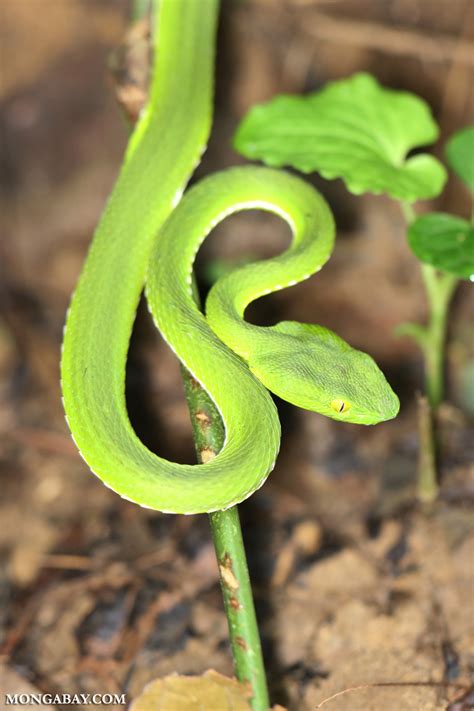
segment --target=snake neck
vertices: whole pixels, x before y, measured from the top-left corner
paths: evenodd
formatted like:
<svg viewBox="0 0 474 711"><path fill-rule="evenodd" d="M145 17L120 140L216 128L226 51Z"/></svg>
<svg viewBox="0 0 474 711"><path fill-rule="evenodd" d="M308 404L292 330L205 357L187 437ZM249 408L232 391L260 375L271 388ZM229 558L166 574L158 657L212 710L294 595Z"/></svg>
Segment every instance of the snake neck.
<svg viewBox="0 0 474 711"><path fill-rule="evenodd" d="M209 327L222 343L247 362L259 347L263 338L267 339L271 329L253 325L245 321L244 314L248 305L257 298L302 281L319 270L331 253L334 240L334 225L332 215L323 198L310 186L299 179L271 169L246 166L233 168L208 177L196 184L186 195L163 227L152 254L147 280L147 299L156 323L167 341L177 344L176 353L192 372L191 362L196 360L195 338L182 339L181 333L202 333ZM285 220L291 229L292 240L288 249L278 256L242 267L220 279L210 292L206 305L206 320L199 314L192 292L192 273L196 253L204 240L214 227L231 214L248 209L260 209L274 214Z"/></svg>
<svg viewBox="0 0 474 711"><path fill-rule="evenodd" d="M300 250L300 254L295 254L296 250L294 246L279 257L244 266L221 278L210 291L206 303L206 319L211 328L226 345L243 359L248 362L254 352L258 351L263 342L268 349L270 337L275 336L269 327L255 326L244 319L245 311L250 303L261 297L296 284L309 278L315 271L319 270L319 266L309 265Z"/></svg>
<svg viewBox="0 0 474 711"><path fill-rule="evenodd" d="M238 168L227 172L227 177L238 199L234 204L237 209L261 209L274 213L287 222L292 234L291 244L282 254L266 260L246 265L221 278L210 291L206 304L206 316L208 324L220 340L247 362L259 348L263 339L268 349L269 338L278 336L270 328L257 326L245 321L244 316L247 306L256 299L306 280L320 269L331 253L334 240L334 224L332 215L322 197L309 186L284 174L278 174L270 169Z"/></svg>

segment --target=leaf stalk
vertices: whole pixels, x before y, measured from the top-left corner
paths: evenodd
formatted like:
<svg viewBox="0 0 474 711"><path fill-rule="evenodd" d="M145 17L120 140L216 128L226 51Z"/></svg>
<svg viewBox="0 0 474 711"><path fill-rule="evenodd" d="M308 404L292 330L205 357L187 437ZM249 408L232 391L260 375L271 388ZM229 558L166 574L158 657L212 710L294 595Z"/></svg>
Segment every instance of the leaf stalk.
<svg viewBox="0 0 474 711"><path fill-rule="evenodd" d="M252 592L237 505L227 510L210 513L209 519L218 565L222 593L236 675L239 681L248 685L252 695L250 702L253 711L266 711L269 707L269 699L263 658ZM217 455L223 445L225 436L224 426L216 407L206 391L195 381L187 370L182 368L182 373L197 455L199 462L208 461Z"/></svg>
<svg viewBox="0 0 474 711"><path fill-rule="evenodd" d="M428 307L428 322L425 327L414 324L408 324L399 330L413 339L423 352L425 364L426 398L419 398L419 416L420 454L418 466L418 498L425 503L431 503L437 498L439 491L437 468L436 412L443 400L444 394L445 346L446 339L448 310L459 279L453 275L438 271L431 265L421 263L421 271ZM410 203L401 203L402 212L408 225L417 217Z"/></svg>
<svg viewBox="0 0 474 711"><path fill-rule="evenodd" d="M227 510L210 513L209 518L218 564L225 611L228 623L231 647L236 675L239 681L248 685L251 695L250 705L254 711L266 711L269 707L269 699L259 634L237 506ZM225 438L225 429L218 411L209 395L183 366L181 370L185 393L191 420L194 442L199 463L208 461L217 455L223 445ZM132 19L136 21L144 18L152 10L158 13L157 0L132 0ZM193 279L193 292L196 303L200 302L197 286Z"/></svg>

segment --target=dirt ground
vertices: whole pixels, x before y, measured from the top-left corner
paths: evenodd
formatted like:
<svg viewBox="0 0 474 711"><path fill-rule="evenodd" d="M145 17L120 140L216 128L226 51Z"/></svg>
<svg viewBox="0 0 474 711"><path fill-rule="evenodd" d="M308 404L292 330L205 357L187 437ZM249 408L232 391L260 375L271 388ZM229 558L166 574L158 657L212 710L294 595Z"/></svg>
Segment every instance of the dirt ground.
<svg viewBox="0 0 474 711"><path fill-rule="evenodd" d="M198 674L210 668L233 675L213 549L206 516L177 517L140 509L102 486L80 459L66 429L60 399L58 364L64 315L94 227L119 165L127 137L106 63L126 28L127 2L96 0L0 0L1 53L2 217L0 316L0 551L5 562L0 572L0 692L120 692L133 699L151 679L171 673ZM474 530L472 293L462 283L453 305L448 347L447 400L441 411L440 467L443 483L439 502L427 513L416 504L415 485L418 450L416 393L422 385L421 355L409 341L393 335L399 322L424 319L426 311L418 268L406 245L399 210L384 198L348 196L339 180L328 183L310 178L331 203L339 227L335 255L316 278L254 304L249 317L262 324L287 319L322 323L375 357L402 400L399 418L373 428L339 424L278 402L284 431L281 456L266 486L240 507L273 701L293 711L310 711L337 692L348 690L323 706L336 711L466 711L474 708ZM232 132L248 107L279 92L305 92L357 70L371 71L386 85L414 91L429 101L442 129L442 141L473 118L474 6L471 0L248 0L224 0L218 50L216 113L213 137L197 176L240 162L231 147ZM128 366L127 399L133 424L144 442L160 455L181 462L194 460L191 431L177 363L140 308ZM203 291L219 261L279 253L288 239L279 220L251 212L228 219L210 238L197 263ZM467 216L470 198L453 179L434 207Z"/></svg>

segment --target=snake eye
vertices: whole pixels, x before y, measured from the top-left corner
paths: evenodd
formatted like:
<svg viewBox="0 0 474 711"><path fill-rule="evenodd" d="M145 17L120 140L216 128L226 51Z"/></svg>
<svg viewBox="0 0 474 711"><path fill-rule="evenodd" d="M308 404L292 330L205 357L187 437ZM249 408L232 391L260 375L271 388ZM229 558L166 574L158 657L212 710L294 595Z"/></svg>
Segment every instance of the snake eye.
<svg viewBox="0 0 474 711"><path fill-rule="evenodd" d="M344 401L339 399L336 399L331 402L331 408L340 414L346 412L350 409L350 404Z"/></svg>

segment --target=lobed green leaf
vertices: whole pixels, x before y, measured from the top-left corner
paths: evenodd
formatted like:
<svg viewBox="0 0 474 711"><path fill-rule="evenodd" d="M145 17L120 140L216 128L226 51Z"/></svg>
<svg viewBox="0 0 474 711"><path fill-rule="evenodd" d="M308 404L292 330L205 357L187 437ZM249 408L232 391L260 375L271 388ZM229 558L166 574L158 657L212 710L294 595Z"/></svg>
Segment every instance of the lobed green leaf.
<svg viewBox="0 0 474 711"><path fill-rule="evenodd" d="M464 219L444 213L429 213L418 218L410 225L408 233L408 240L413 253L423 262L429 264L440 270L456 275L460 278L474 280L474 227Z"/></svg>
<svg viewBox="0 0 474 711"><path fill-rule="evenodd" d="M474 125L456 132L447 143L445 151L448 162L451 168L466 185L474 192Z"/></svg>
<svg viewBox="0 0 474 711"><path fill-rule="evenodd" d="M439 161L430 155L423 153L407 158L409 151L417 147L433 143L438 135L438 128L426 103L413 94L383 88L371 75L360 73L350 78L330 83L322 90L304 97L281 95L264 104L253 107L240 124L234 138L234 148L248 158L261 160L273 167L291 166L305 173L317 171L326 179L342 178L352 193L386 193L397 199L412 202L418 199L431 198L440 193L446 180L446 171Z"/></svg>

